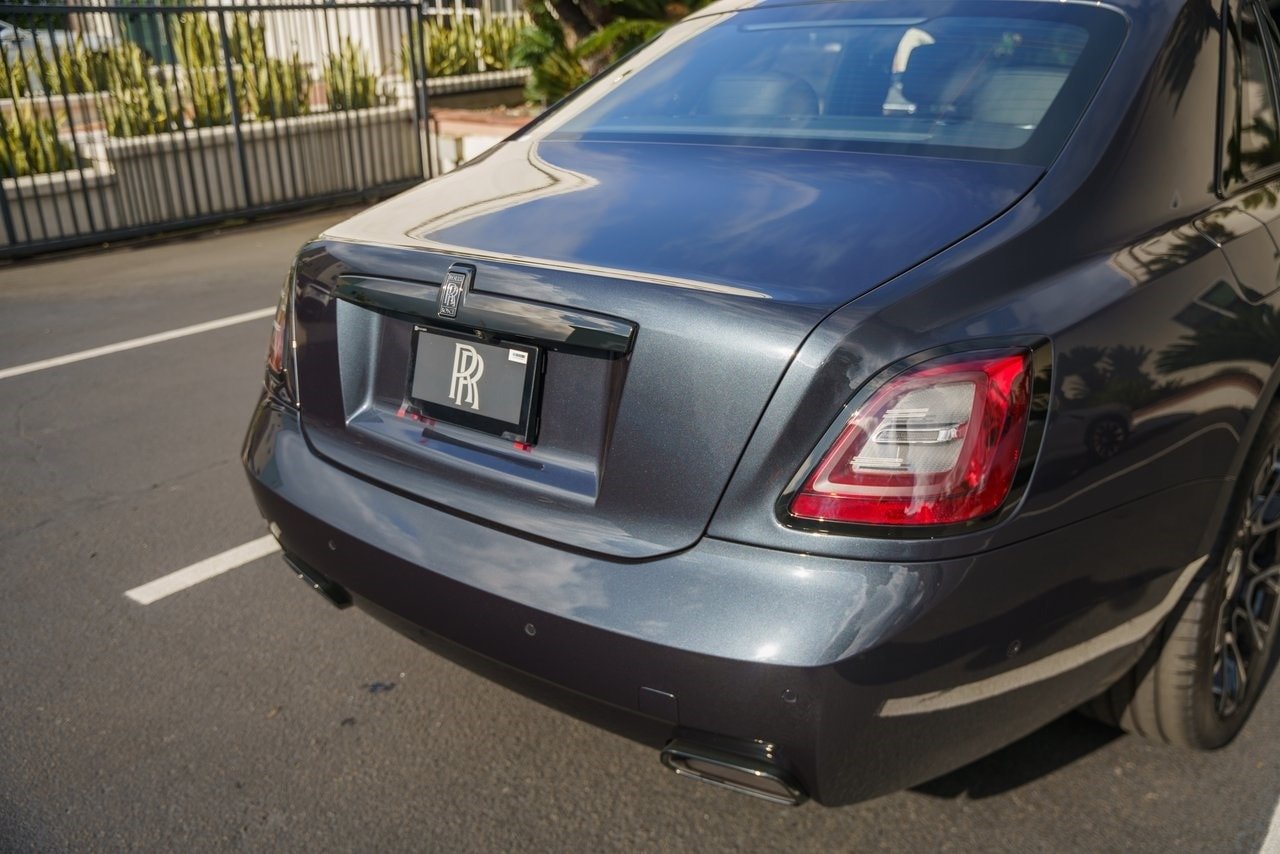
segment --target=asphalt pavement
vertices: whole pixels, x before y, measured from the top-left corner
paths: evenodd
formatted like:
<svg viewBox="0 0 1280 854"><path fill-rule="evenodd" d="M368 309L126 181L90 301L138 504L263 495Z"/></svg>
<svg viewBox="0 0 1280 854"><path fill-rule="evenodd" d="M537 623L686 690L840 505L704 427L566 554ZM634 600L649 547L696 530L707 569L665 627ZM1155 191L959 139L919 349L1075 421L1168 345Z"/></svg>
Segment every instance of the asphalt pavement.
<svg viewBox="0 0 1280 854"><path fill-rule="evenodd" d="M0 380L0 850L545 851L717 850L856 851L1260 851L1280 799L1280 689L1274 681L1241 738L1221 752L1201 754L1162 748L1070 715L990 757L914 790L843 809L778 807L676 777L661 767L654 752L540 706L434 656L355 610L336 611L286 570L278 555L265 556L143 606L125 592L265 535L238 461L239 447L260 383L270 319L258 318ZM335 212L188 239L0 268L0 371L273 306L291 255L302 241L343 215Z"/></svg>

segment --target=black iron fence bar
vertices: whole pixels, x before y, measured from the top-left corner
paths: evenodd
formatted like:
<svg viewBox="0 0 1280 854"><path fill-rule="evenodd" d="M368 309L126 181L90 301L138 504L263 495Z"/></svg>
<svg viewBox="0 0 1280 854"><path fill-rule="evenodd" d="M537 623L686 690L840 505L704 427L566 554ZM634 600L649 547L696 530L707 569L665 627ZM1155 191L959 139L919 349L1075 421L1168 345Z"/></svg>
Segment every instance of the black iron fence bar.
<svg viewBox="0 0 1280 854"><path fill-rule="evenodd" d="M79 171L78 175L80 193L86 198L86 214L90 222L88 231L93 231L91 210L88 206L87 188L85 184L83 171ZM50 39L50 46L55 69L61 69L61 58L56 41ZM73 202L69 207L73 227L76 232L81 232L76 206ZM73 194L69 170L62 172L64 188L70 198ZM52 97L46 88L44 93L47 107L51 116L54 112ZM76 143L75 123L70 123L73 151L79 151L79 147ZM70 102L64 86L62 94L63 106L70 114Z"/></svg>
<svg viewBox="0 0 1280 854"><path fill-rule="evenodd" d="M173 212L182 215L189 215L184 195L173 186L167 169L162 169L161 174L161 182L164 186L164 197ZM146 23L153 39L159 44L159 21L161 16L148 16ZM179 159L178 143L171 134L166 141L168 145L164 150L167 155ZM164 89L167 81L163 63L157 63L156 69L160 86ZM180 85L175 68L170 68L174 92L178 94ZM180 175L175 171L174 180L180 180ZM168 29L166 17L166 30Z"/></svg>
<svg viewBox="0 0 1280 854"><path fill-rule="evenodd" d="M198 11L208 13L216 13L221 10L232 12L274 12L385 8L389 9L418 8L418 3L405 0L338 0L334 3L327 0L317 0L311 3L301 2L276 4L264 3L237 3L231 6L203 5L194 2L177 5L143 4L130 5L46 4L0 3L0 11L12 14L43 15L54 15L103 13L131 15Z"/></svg>
<svg viewBox="0 0 1280 854"><path fill-rule="evenodd" d="M325 42L328 46L334 44L330 23L330 18L326 9L321 14L325 37ZM347 111L343 110L340 119L344 134L350 138L350 116L346 115ZM348 146L348 166L351 170L351 174L355 176L355 155L354 148ZM334 139L335 154L334 159L341 161L342 147L341 140ZM338 49L341 50L341 44Z"/></svg>
<svg viewBox="0 0 1280 854"><path fill-rule="evenodd" d="M20 212L22 213L24 229L27 235L31 234L31 227L30 218L27 213L27 206L24 202L22 191L22 177L15 177L14 186L18 200ZM12 120L17 128L21 139L27 138L23 111L19 108L15 107ZM38 206L35 212L40 225L40 234L47 237L48 231L44 218L44 211ZM26 59L23 54L22 42L18 42L18 59L20 68L25 68ZM30 189L34 192L36 175L31 175ZM15 164L18 158L15 151L11 156ZM38 120L32 113L33 121ZM8 145L8 138L6 134L6 145ZM36 131L32 129L33 137Z"/></svg>
<svg viewBox="0 0 1280 854"><path fill-rule="evenodd" d="M123 217L123 200L117 195L114 199L114 204L111 209L105 196L98 195L97 199L102 221L102 228L108 228L113 212L116 217ZM97 115L105 115L105 101L101 91L95 91L87 94ZM92 204L89 200L95 195L88 192L89 182L85 169L81 166L79 173L86 192L86 208L92 211ZM71 126L74 134L77 123L71 121ZM70 97L64 88L64 96ZM96 181L97 177L95 169L94 180Z"/></svg>
<svg viewBox="0 0 1280 854"><path fill-rule="evenodd" d="M160 187L149 186L148 188L151 192L154 200L153 211L170 211L176 214L176 196L169 175L169 171L166 167L160 170ZM165 140L169 145L161 150L167 155L174 154L172 135Z"/></svg>
<svg viewBox="0 0 1280 854"><path fill-rule="evenodd" d="M54 223L59 232L63 231L63 220L61 206L53 206L53 215ZM47 110L52 114L52 98L46 89L41 93ZM69 191L70 187L69 178L65 170L56 174L61 174L63 180L64 188ZM35 53L33 58L38 60L39 56L39 49L38 44L32 46ZM39 117L33 117L33 121L37 124L41 123ZM34 187L36 176L33 176L33 187ZM49 178L50 182L57 178ZM39 133L38 127L34 132Z"/></svg>
<svg viewBox="0 0 1280 854"><path fill-rule="evenodd" d="M253 208L253 194L249 173L247 156L244 145L244 139L239 102L235 86L234 63L227 34L225 13L220 6L217 15L219 30L219 39L225 65L226 92L231 113L232 126L239 160L246 208Z"/></svg>
<svg viewBox="0 0 1280 854"><path fill-rule="evenodd" d="M260 205L251 211L238 212L238 215L261 216L350 204L364 204L385 194L403 191L419 184L420 180L412 179L382 187L377 195L371 195L369 191L359 190L340 193L314 200L309 204L300 205L293 201ZM24 253L0 253L6 255L17 255L52 252L98 243L126 240L156 235L162 232L152 225L117 228L89 235L85 234L56 238L39 242L28 247L18 246L29 250ZM192 230L227 223L230 217L228 213L221 212L193 217L177 222L175 227L162 230L167 232Z"/></svg>
<svg viewBox="0 0 1280 854"><path fill-rule="evenodd" d="M420 171L429 178L439 174L438 161L432 158L431 132L428 123L430 114L427 83L428 75L425 64L424 33L421 25L422 17L422 10L406 9L407 46L409 50L411 84L414 88L415 127L419 129L418 150Z"/></svg>
<svg viewBox="0 0 1280 854"><path fill-rule="evenodd" d="M205 192L205 199L207 203L215 197L213 180L217 177L211 178L210 173L212 155L206 149L204 138L197 126L195 135ZM170 16L164 18L169 39L173 43L185 42L180 49L190 52L193 48L180 26L175 26L175 19ZM187 122L185 106L182 101L182 88L178 87L176 92L178 124L184 137L184 144L189 148L189 139L187 135ZM170 51L170 67L175 80L180 80L177 51ZM192 198L195 209L199 211L199 194L193 186ZM193 119L196 113L195 92L191 91Z"/></svg>
<svg viewBox="0 0 1280 854"><path fill-rule="evenodd" d="M272 105L271 112L272 118L270 126L277 164L281 166L287 164L290 180L288 189L286 189L285 179L286 171L278 168L273 176L273 183L278 185L281 196L297 195L296 176L295 170L297 155L294 145L295 139L293 135L282 131L282 125L278 122L283 104L283 81L277 80L276 76L268 74L268 94ZM281 139L284 135L287 154L281 149Z"/></svg>
<svg viewBox="0 0 1280 854"><path fill-rule="evenodd" d="M294 161L305 146L305 142L292 136L291 162L292 193L296 195L305 195L309 196L314 194L314 185L308 170L299 168ZM291 43L299 43L303 28L297 15L290 15L285 18Z"/></svg>
<svg viewBox="0 0 1280 854"><path fill-rule="evenodd" d="M0 105L0 150L9 153L12 169L0 184L0 258L329 203L376 198L405 188L439 171L430 128L430 96L425 58L424 10L417 0L365 0L207 5L198 2L128 5L82 0L78 3L0 3L0 14L17 22L20 35L0 49L3 71L25 77L21 86L11 82ZM33 14L50 16L36 25L23 27Z"/></svg>
<svg viewBox="0 0 1280 854"><path fill-rule="evenodd" d="M7 195L1 186L0 189L0 217L3 221L7 243L12 246L18 244L16 233L12 219L12 215L8 201Z"/></svg>
<svg viewBox="0 0 1280 854"><path fill-rule="evenodd" d="M177 55L171 51L168 66L169 77L173 82L173 89L177 106L176 114L178 130L182 138L182 148L187 167L187 174L191 187L191 202L189 215L186 194L182 194L184 214L191 216L199 214L199 183L196 176L196 160L192 155L191 144L185 112L181 100L182 90L180 73L177 64ZM171 43L175 41L174 17L156 15L149 17L150 28L153 39L157 45L161 43L160 22L164 23L163 40ZM199 161L207 199L213 197L209 179L207 159L203 155L203 142L197 133L196 143L200 151ZM161 63L158 67L163 70L165 64Z"/></svg>

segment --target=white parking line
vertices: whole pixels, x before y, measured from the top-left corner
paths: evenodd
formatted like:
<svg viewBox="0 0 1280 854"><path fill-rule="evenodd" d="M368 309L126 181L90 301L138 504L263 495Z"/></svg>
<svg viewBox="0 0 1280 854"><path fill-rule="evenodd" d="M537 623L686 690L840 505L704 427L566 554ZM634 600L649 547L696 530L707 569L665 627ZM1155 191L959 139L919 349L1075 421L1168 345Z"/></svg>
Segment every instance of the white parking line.
<svg viewBox="0 0 1280 854"><path fill-rule="evenodd" d="M271 316L275 312L275 308L265 308L168 331L26 364L0 369L0 380L81 361L218 329Z"/></svg>
<svg viewBox="0 0 1280 854"><path fill-rule="evenodd" d="M276 553L281 549L274 537L268 535L216 555L127 591L125 596L142 605L146 605L263 557Z"/></svg>
<svg viewBox="0 0 1280 854"><path fill-rule="evenodd" d="M1272 816L1268 831L1260 849L1259 854L1280 854L1280 802L1278 802L1275 810Z"/></svg>

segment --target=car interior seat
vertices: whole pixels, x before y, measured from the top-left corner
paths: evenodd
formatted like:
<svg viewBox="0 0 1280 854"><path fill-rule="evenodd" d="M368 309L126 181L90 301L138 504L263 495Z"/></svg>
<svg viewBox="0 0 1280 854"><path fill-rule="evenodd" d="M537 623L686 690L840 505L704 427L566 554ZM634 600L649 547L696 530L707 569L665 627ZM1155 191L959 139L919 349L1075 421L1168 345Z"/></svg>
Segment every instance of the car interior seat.
<svg viewBox="0 0 1280 854"><path fill-rule="evenodd" d="M826 96L825 115L858 117L881 116L892 81L892 60L902 33L894 32L885 37L880 44L872 45L869 51L847 51L833 74Z"/></svg>
<svg viewBox="0 0 1280 854"><path fill-rule="evenodd" d="M726 116L816 116L819 112L819 98L812 86L801 78L780 72L723 73L712 81L704 102L703 113Z"/></svg>
<svg viewBox="0 0 1280 854"><path fill-rule="evenodd" d="M975 122L1009 125L1028 130L1038 125L1066 80L1068 70L1063 68L1029 66L997 69L987 75L973 96L972 117Z"/></svg>
<svg viewBox="0 0 1280 854"><path fill-rule="evenodd" d="M916 115L953 119L967 118L968 99L982 75L982 66L989 52L981 46L966 42L939 42L917 46L912 52L902 76L902 93L905 98L916 105Z"/></svg>

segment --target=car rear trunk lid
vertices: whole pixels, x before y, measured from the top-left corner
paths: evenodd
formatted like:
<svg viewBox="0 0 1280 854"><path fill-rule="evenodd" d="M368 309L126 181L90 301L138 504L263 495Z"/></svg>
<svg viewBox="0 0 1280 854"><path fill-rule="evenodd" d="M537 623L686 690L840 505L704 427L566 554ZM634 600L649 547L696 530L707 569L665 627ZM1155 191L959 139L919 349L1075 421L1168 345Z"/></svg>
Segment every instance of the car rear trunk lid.
<svg viewBox="0 0 1280 854"><path fill-rule="evenodd" d="M343 224L302 252L295 298L300 394L304 426L315 450L333 462L445 510L578 550L638 560L685 548L699 538L770 395L809 331L830 311L974 230L1012 204L1040 173L1031 167L866 155L663 146L510 143L479 164L426 185ZM536 441L530 446L406 408L416 329L451 330L489 344L538 349L545 363ZM441 284L466 268L471 279L454 318L441 315Z"/></svg>

